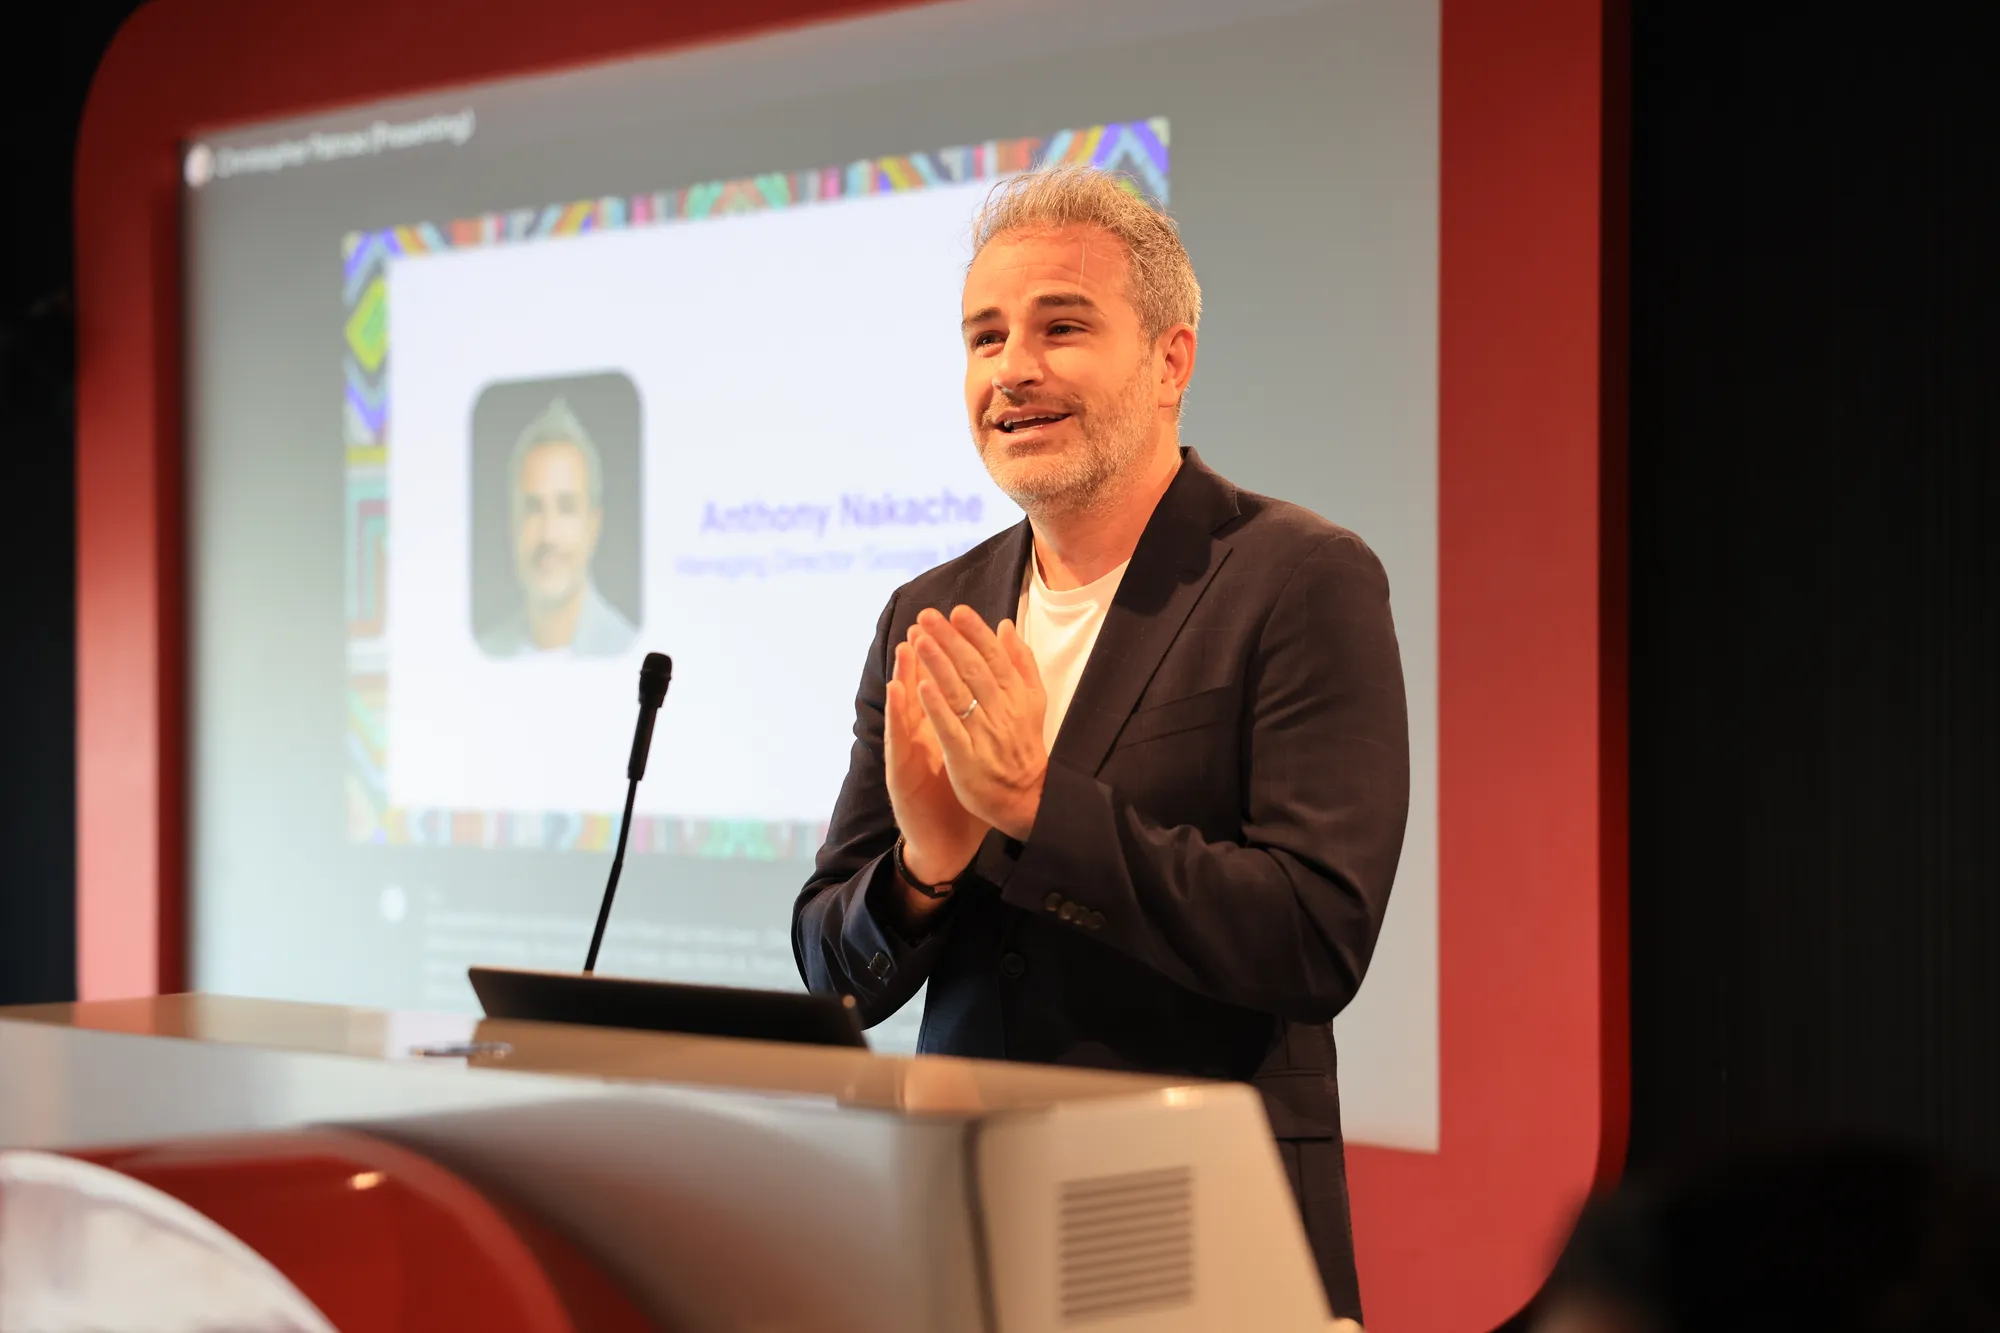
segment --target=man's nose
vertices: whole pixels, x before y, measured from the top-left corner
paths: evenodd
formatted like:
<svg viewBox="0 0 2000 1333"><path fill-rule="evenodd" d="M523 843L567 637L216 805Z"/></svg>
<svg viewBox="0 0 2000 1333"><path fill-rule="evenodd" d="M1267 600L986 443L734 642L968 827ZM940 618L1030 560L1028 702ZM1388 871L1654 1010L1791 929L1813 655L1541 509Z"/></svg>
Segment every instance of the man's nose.
<svg viewBox="0 0 2000 1333"><path fill-rule="evenodd" d="M1009 398L1018 398L1023 391L1041 382L1043 375L1043 368L1039 356L1029 347L1024 339L1015 337L1007 339L994 363L993 382L997 391Z"/></svg>

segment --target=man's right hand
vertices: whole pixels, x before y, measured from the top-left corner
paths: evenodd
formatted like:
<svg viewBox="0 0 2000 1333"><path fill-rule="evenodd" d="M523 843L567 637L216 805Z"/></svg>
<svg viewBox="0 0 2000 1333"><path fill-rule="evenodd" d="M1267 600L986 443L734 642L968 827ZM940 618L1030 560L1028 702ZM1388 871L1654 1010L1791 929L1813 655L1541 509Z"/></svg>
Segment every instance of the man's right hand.
<svg viewBox="0 0 2000 1333"><path fill-rule="evenodd" d="M911 876L931 885L955 879L969 865L990 828L964 810L947 775L940 743L918 700L917 685L923 668L909 640L896 646L893 675L888 685L885 712L885 778L894 816L904 841L903 860ZM943 904L905 885L907 905L914 918L922 918Z"/></svg>

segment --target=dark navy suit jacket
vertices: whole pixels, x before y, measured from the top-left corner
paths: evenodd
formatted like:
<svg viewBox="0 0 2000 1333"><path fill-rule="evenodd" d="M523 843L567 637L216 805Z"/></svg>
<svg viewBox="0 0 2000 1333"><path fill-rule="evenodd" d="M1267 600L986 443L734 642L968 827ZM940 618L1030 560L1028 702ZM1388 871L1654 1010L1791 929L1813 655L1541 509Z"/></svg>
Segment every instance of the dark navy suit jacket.
<svg viewBox="0 0 2000 1333"><path fill-rule="evenodd" d="M1261 1090L1335 1314L1358 1317L1331 1020L1357 992L1380 929L1403 839L1409 786L1405 695L1384 570L1361 539L1302 508L1237 489L1189 451L1133 554L1054 744L1037 819L1025 843L992 832L950 902L918 940L900 932L891 850L897 834L883 776L883 709L893 650L923 607L972 606L990 625L1015 615L1032 538L1025 522L901 587L883 612L858 690L852 762L815 867L794 908L794 953L811 989L854 996L865 1024L886 1019L928 981L922 1051L1248 1081Z"/></svg>

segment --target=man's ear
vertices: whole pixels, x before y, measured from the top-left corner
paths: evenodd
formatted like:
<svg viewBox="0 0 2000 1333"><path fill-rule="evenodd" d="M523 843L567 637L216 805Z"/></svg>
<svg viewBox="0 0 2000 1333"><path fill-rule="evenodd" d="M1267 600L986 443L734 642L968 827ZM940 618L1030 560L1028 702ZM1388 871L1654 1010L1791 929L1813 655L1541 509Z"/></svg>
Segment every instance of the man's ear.
<svg viewBox="0 0 2000 1333"><path fill-rule="evenodd" d="M1178 324L1163 332L1157 342L1161 368L1158 407L1173 407L1178 405L1185 393L1193 373L1197 350L1197 333L1190 325Z"/></svg>

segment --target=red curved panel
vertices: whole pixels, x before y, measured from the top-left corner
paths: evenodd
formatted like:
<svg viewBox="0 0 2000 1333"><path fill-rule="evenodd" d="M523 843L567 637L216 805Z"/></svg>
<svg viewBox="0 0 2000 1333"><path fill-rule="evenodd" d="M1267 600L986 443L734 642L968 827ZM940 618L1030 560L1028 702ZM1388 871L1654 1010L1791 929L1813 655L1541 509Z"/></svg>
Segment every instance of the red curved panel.
<svg viewBox="0 0 2000 1333"><path fill-rule="evenodd" d="M1491 1329L1532 1296L1585 1192L1621 1168L1627 1119L1625 763L1622 399L1622 271L1616 264L1622 215L1605 189L1605 166L1620 170L1619 139L1605 140L1607 52L1621 49L1600 0L1561 0L1530 6L1446 1L1443 8L1440 261L1440 877L1441 1151L1431 1156L1350 1147L1356 1235L1372 1329Z"/></svg>
<svg viewBox="0 0 2000 1333"><path fill-rule="evenodd" d="M477 1328L486 1333L573 1333L577 1328L632 1333L653 1328L624 1295L568 1244L518 1210L506 1209L448 1170L415 1153L359 1133L320 1130L193 1140L71 1154L127 1175L187 1203L258 1252L343 1331Z"/></svg>

